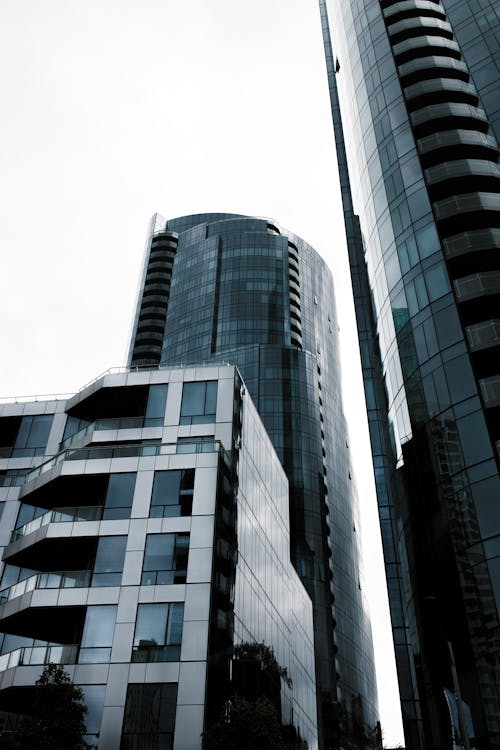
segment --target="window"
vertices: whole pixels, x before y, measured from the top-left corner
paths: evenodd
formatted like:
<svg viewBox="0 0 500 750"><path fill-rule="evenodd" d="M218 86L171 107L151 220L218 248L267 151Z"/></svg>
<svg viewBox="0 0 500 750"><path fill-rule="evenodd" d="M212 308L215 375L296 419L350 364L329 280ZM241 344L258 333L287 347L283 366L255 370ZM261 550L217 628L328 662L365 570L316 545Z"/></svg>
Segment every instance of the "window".
<svg viewBox="0 0 500 750"><path fill-rule="evenodd" d="M145 427L163 426L164 422L166 403L168 388L168 384L150 385L144 424Z"/></svg>
<svg viewBox="0 0 500 750"><path fill-rule="evenodd" d="M217 393L217 381L185 382L183 389L181 408L180 424L199 424L215 422L216 415Z"/></svg>
<svg viewBox="0 0 500 750"><path fill-rule="evenodd" d="M12 454L12 457L27 457L43 455L46 447L53 418L53 415L40 415L36 416L26 416L22 418Z"/></svg>
<svg viewBox="0 0 500 750"><path fill-rule="evenodd" d="M195 469L186 469L184 470L175 470L155 472L152 494L150 513L150 517L161 517L184 516L191 515L192 507Z"/></svg>
<svg viewBox="0 0 500 750"><path fill-rule="evenodd" d="M121 582L127 539L125 536L113 536L99 538L96 555L91 585L99 587L108 586L119 586Z"/></svg>
<svg viewBox="0 0 500 750"><path fill-rule="evenodd" d="M146 585L179 584L186 582L186 578L189 546L189 534L179 533L177 534L152 534L147 536L146 543L141 584Z"/></svg>
<svg viewBox="0 0 500 750"><path fill-rule="evenodd" d="M184 608L184 603L159 603L155 604L139 604L137 611L136 628L133 647L132 662L156 662L179 661L182 635Z"/></svg>
<svg viewBox="0 0 500 750"><path fill-rule="evenodd" d="M159 683L148 684L129 684L127 690L120 750L152 750L157 747L166 750L172 750L175 724L175 717L177 701L177 684Z"/></svg>
<svg viewBox="0 0 500 750"><path fill-rule="evenodd" d="M96 750L98 746L100 727L102 718L106 685L100 684L94 684L92 685L80 685L84 694L83 702L87 708L87 712L84 718L86 730L84 737L89 746L89 750Z"/></svg>
<svg viewBox="0 0 500 750"><path fill-rule="evenodd" d="M136 473L118 473L110 475L108 484L103 513L102 520L117 519L123 519L130 518L131 509L135 487Z"/></svg>
<svg viewBox="0 0 500 750"><path fill-rule="evenodd" d="M79 657L79 663L100 663L109 661L111 654L111 649L113 638L117 607L116 605L88 606L83 632Z"/></svg>

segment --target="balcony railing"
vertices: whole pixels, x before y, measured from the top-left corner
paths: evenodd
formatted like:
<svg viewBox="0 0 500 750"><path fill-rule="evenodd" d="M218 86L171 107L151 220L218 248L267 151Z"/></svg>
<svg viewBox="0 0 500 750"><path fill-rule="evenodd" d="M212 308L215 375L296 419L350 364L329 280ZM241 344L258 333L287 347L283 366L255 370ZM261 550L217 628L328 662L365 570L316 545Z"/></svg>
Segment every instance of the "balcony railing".
<svg viewBox="0 0 500 750"><path fill-rule="evenodd" d="M81 506L79 507L69 507L55 508L17 528L13 531L11 540L12 542L29 534L50 523L73 522L101 520L103 513L103 506Z"/></svg>
<svg viewBox="0 0 500 750"><path fill-rule="evenodd" d="M27 647L20 648L0 656L0 672L19 666L39 665L43 665L51 663L62 664L75 664L77 659L78 649L78 645L57 645L53 646Z"/></svg>
<svg viewBox="0 0 500 750"><path fill-rule="evenodd" d="M83 460L108 459L128 457L137 457L167 455L178 453L216 452L220 450L225 453L219 440L206 441L202 438L193 437L190 441L175 443L148 443L94 446L79 448L68 448L26 474L26 482L30 481L52 469L65 460ZM183 445L179 450L178 446Z"/></svg>
<svg viewBox="0 0 500 750"><path fill-rule="evenodd" d="M163 427L163 418L156 418L141 416L133 417L109 418L98 419L84 426L78 431L61 442L60 446L62 450L70 448L76 442L84 439L95 431L133 429L139 429L151 427Z"/></svg>
<svg viewBox="0 0 500 750"><path fill-rule="evenodd" d="M91 571L85 570L83 571L43 572L36 574L0 591L0 604L3 604L28 592L38 589L48 589L77 588L88 587L90 583Z"/></svg>

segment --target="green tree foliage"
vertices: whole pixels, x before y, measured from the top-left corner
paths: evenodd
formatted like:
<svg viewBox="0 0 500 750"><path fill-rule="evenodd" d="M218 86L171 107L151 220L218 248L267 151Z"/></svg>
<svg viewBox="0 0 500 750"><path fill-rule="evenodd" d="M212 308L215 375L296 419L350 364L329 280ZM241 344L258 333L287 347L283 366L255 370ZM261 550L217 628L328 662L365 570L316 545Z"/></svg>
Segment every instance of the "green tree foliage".
<svg viewBox="0 0 500 750"><path fill-rule="evenodd" d="M218 721L204 734L204 750L286 750L282 738L282 729L277 717L276 710L270 701L265 698L261 697L255 701L249 701L242 697L236 695L228 701Z"/></svg>
<svg viewBox="0 0 500 750"><path fill-rule="evenodd" d="M62 666L50 663L43 671L33 691L33 699L29 716L24 716L20 722L17 732L11 735L10 744L4 746L24 750L87 750L88 746L84 739L86 729L84 720L87 709L83 702L84 694L80 687L75 686Z"/></svg>

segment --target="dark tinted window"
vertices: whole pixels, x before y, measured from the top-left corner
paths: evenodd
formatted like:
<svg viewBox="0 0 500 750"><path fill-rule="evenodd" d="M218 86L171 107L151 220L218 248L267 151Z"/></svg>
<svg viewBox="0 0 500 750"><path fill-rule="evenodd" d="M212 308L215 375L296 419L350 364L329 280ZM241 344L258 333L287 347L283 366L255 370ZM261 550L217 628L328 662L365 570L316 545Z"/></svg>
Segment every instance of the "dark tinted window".
<svg viewBox="0 0 500 750"><path fill-rule="evenodd" d="M155 471L150 512L150 517L167 517L180 515L184 516L191 515L194 483L194 469L187 469L185 470Z"/></svg>
<svg viewBox="0 0 500 750"><path fill-rule="evenodd" d="M197 424L214 422L216 417L217 389L217 381L203 381L197 382L185 383L183 389L180 424Z"/></svg>
<svg viewBox="0 0 500 750"><path fill-rule="evenodd" d="M163 426L165 413L168 388L168 384L160 384L150 386L146 412L145 419L145 427L159 426Z"/></svg>
<svg viewBox="0 0 500 750"><path fill-rule="evenodd" d="M132 658L132 662L154 662L179 661L183 625L184 603L159 603L157 604L139 604L137 611L136 626Z"/></svg>
<svg viewBox="0 0 500 750"><path fill-rule="evenodd" d="M79 657L79 663L97 663L109 661L110 657L115 624L117 607L114 605L88 606L83 632Z"/></svg>
<svg viewBox="0 0 500 750"><path fill-rule="evenodd" d="M178 533L180 534L152 534L147 536L141 584L146 585L155 585L185 583L186 579L189 545L189 534Z"/></svg>
<svg viewBox="0 0 500 750"><path fill-rule="evenodd" d="M103 519L118 519L129 518L132 504L135 487L136 473L120 473L110 475L103 514Z"/></svg>
<svg viewBox="0 0 500 750"><path fill-rule="evenodd" d="M46 447L53 418L53 415L39 415L37 416L26 416L22 419L12 455L14 457L25 457L39 455L43 455Z"/></svg>
<svg viewBox="0 0 500 750"><path fill-rule="evenodd" d="M128 684L120 750L154 750L158 748L165 750L172 750L177 700L177 684L162 683L158 684Z"/></svg>
<svg viewBox="0 0 500 750"><path fill-rule="evenodd" d="M115 536L111 537L102 537L98 540L98 544L92 579L92 586L118 586L121 582L127 539L125 536Z"/></svg>

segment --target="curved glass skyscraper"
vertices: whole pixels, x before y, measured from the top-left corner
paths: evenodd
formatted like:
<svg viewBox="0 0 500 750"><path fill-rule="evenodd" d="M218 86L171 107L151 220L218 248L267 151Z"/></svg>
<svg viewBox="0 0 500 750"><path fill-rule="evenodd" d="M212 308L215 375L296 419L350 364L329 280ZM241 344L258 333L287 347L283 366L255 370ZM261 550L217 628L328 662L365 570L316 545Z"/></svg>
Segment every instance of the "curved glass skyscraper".
<svg viewBox="0 0 500 750"><path fill-rule="evenodd" d="M378 717L371 635L361 581L357 500L349 462L346 425L342 411L337 326L332 278L324 262L306 242L268 220L228 214L202 214L165 221L155 216L146 255L129 357L129 366L209 363L227 361L238 366L290 481L291 537L293 562L313 602L320 747L332 747L342 718L351 731L374 727Z"/></svg>
<svg viewBox="0 0 500 750"><path fill-rule="evenodd" d="M411 748L500 747L500 488L499 465L500 427L500 179L498 141L500 136L499 5L491 0L320 0L327 64L356 304L407 747Z"/></svg>

